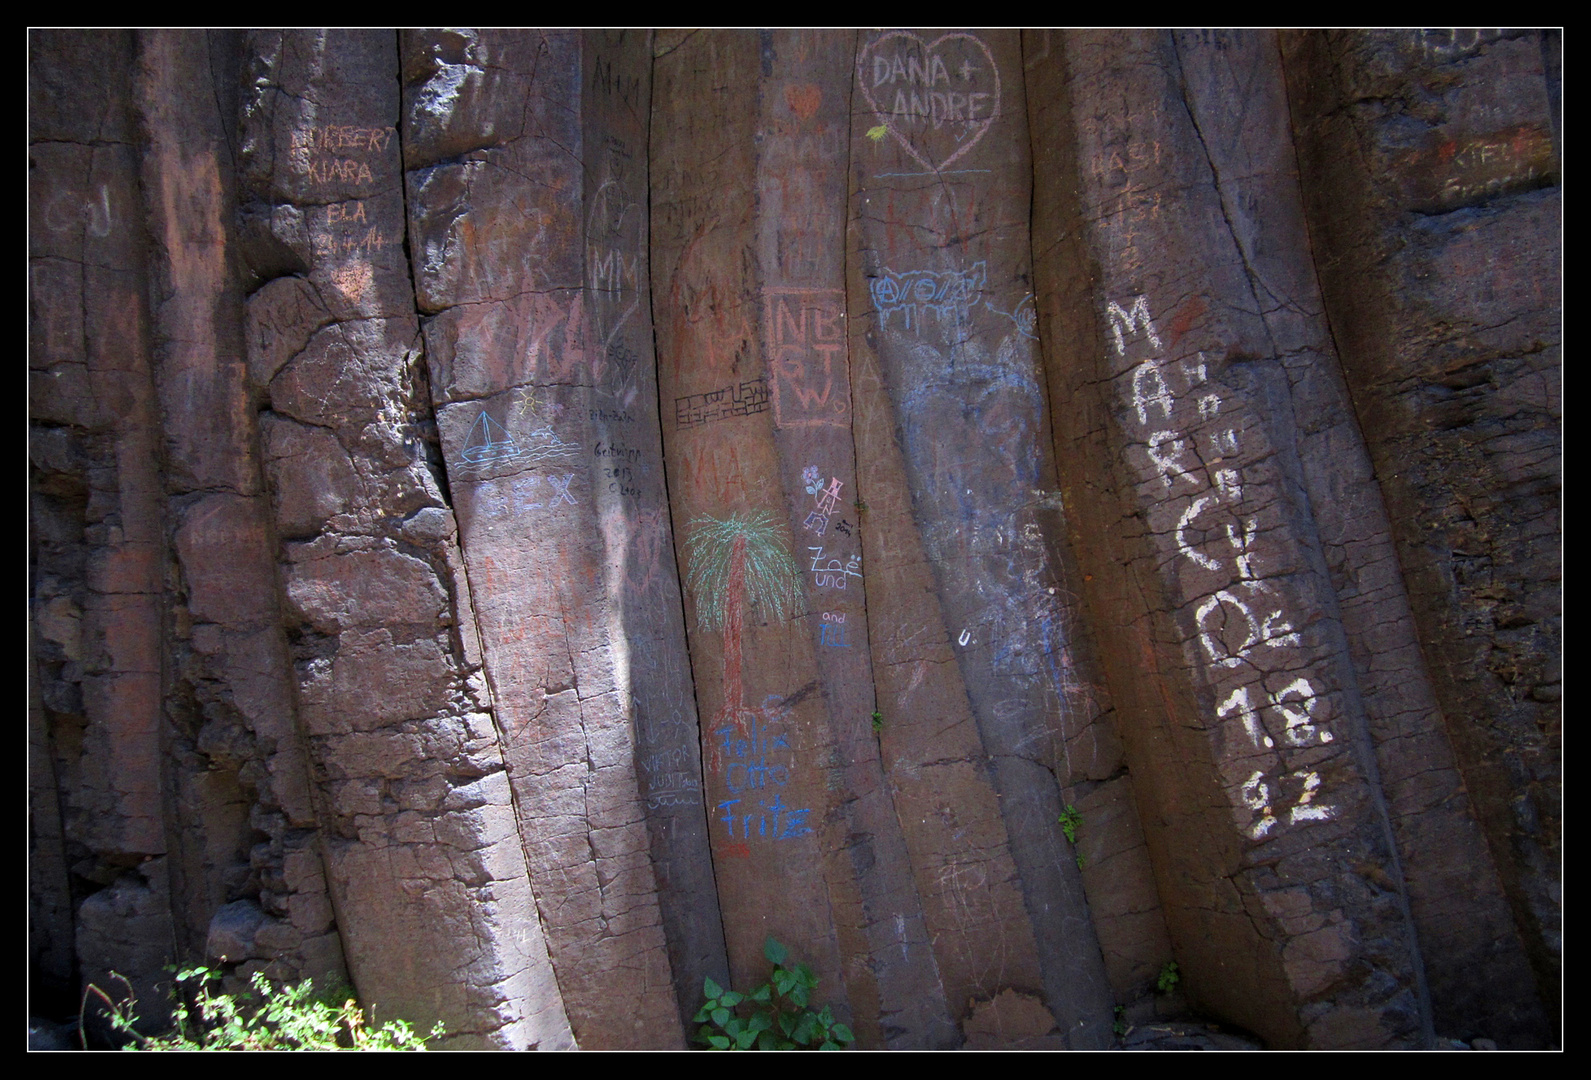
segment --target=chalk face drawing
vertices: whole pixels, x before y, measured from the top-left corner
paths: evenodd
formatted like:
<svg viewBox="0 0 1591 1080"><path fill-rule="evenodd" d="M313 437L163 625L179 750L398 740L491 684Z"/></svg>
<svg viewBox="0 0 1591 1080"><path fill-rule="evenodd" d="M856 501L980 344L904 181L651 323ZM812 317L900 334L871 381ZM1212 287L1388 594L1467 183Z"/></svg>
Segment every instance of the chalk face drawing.
<svg viewBox="0 0 1591 1080"><path fill-rule="evenodd" d="M769 410L771 396L767 380L759 378L727 386L707 393L683 396L675 399L676 427L682 429L732 417L752 415Z"/></svg>
<svg viewBox="0 0 1591 1080"><path fill-rule="evenodd" d="M946 172L977 144L1000 114L1002 81L990 49L975 34L953 31L928 42L911 31L897 30L882 34L863 49L858 61L858 80L864 97L879 122L926 174Z"/></svg>
<svg viewBox="0 0 1591 1080"><path fill-rule="evenodd" d="M764 330L767 336L775 421L779 427L847 424L850 395L843 318L843 292L837 289L769 288L764 295Z"/></svg>
<svg viewBox="0 0 1591 1080"><path fill-rule="evenodd" d="M482 407L468 430L458 463L452 466L451 472L467 480L480 481L522 472L537 466L556 466L578 455L579 447L560 438L538 415L533 399L527 397L507 409L507 424L494 419L487 407ZM561 496L573 502L564 480Z"/></svg>
<svg viewBox="0 0 1591 1080"><path fill-rule="evenodd" d="M1270 836L1278 826L1333 819L1337 809L1316 801L1322 781L1318 773L1307 768L1286 773L1282 751L1324 746L1335 740L1326 719L1326 701L1307 677L1280 673L1266 650L1303 646L1277 589L1256 566L1259 519L1243 515L1243 427L1222 415L1224 399L1211 382L1203 354L1174 363L1161 359L1162 342L1144 295L1126 302L1109 301L1104 312L1116 355L1126 357L1130 347L1143 347L1147 357L1131 368L1122 382L1129 426L1136 421L1150 467L1152 499L1173 510L1182 505L1172 535L1183 564L1224 580L1199 601L1194 614L1198 643L1208 669L1227 692L1216 708L1217 718L1236 723L1240 773L1230 778L1244 833L1255 841ZM1197 433L1177 425L1178 401L1190 402L1197 417Z"/></svg>
<svg viewBox="0 0 1591 1080"><path fill-rule="evenodd" d="M722 632L724 641L723 705L713 725L728 725L742 737L748 737L751 723L762 714L746 705L742 678L744 607L747 596L771 619L782 621L795 611L801 599L800 574L772 512L735 513L724 519L704 517L693 520L688 541L688 584L696 600L698 629Z"/></svg>

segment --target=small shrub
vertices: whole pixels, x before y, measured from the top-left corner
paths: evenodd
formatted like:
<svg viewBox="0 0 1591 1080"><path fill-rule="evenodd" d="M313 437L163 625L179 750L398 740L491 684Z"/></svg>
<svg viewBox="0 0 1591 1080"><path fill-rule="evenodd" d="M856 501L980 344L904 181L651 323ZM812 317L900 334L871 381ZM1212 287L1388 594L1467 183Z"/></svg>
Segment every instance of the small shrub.
<svg viewBox="0 0 1591 1080"><path fill-rule="evenodd" d="M1173 992L1180 980L1180 976L1176 962L1172 961L1166 963L1162 968L1158 976L1156 985L1159 993L1164 994L1169 994Z"/></svg>
<svg viewBox="0 0 1591 1080"><path fill-rule="evenodd" d="M848 1026L835 1021L828 1006L816 1011L809 1006L811 993L819 981L807 965L798 962L787 967L788 949L771 937L765 941L764 955L774 966L769 980L747 995L722 988L710 978L704 980L705 1003L694 1018L701 1026L695 1038L707 1048L717 1050L784 1050L803 1049L838 1050L855 1040Z"/></svg>
<svg viewBox="0 0 1591 1080"><path fill-rule="evenodd" d="M1076 845L1076 829L1083 823L1083 817L1075 806L1068 804L1057 820L1070 844Z"/></svg>
<svg viewBox="0 0 1591 1080"><path fill-rule="evenodd" d="M84 995L94 994L107 1004L111 1029L129 1039L123 1050L426 1050L425 1043L404 1020L394 1020L373 1028L351 995L338 1006L316 996L312 980L277 988L259 971L251 977L252 994L236 996L215 992L220 973L201 967L176 972L172 993L173 1029L153 1038L137 1032L137 1002L127 978L111 973L126 989L126 998L119 1002L91 983ZM439 1022L427 1037L436 1039L446 1032Z"/></svg>

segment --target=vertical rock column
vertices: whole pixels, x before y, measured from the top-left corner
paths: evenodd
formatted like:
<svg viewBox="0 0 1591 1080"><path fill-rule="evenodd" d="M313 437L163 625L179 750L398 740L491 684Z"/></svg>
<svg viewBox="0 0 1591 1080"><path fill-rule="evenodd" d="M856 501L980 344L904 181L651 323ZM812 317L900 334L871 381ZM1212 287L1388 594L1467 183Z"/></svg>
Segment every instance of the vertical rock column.
<svg viewBox="0 0 1591 1080"><path fill-rule="evenodd" d="M974 895L1024 940L1008 977L1019 991L1042 994L1068 1046L1097 1048L1110 1040L1111 995L1074 854L1060 829L1061 786L1070 776L1071 741L1092 719L1081 705L1068 642L1073 619L1060 600L1054 542L1059 523L1041 505L1055 481L1048 449L1028 268L1028 146L1019 49L1015 35L895 31L864 36L856 56L852 127L853 209L859 264L852 276L853 309L870 313L864 329L852 330L860 372L875 364L891 410L887 420L870 401L869 441L885 450L878 428L892 422L910 493L910 519L901 496L880 497L882 523L869 530L904 593L915 580L937 593L938 611L891 604L912 623L880 631L883 665L913 664L911 681L889 678L902 707L929 673L923 664L955 658L959 681L939 669L932 682L951 699L960 688L975 720L981 753L947 731L952 757L987 755L1000 809L998 823L988 816L986 796L967 776L968 805L933 809L952 830L937 841L938 894ZM1008 892L1007 856L1017 873L1030 929L1019 926ZM946 814L982 823L978 841L957 852L966 835ZM988 982L962 959L959 974ZM1047 1035L1043 1020L1020 1034ZM907 536L921 535L921 555ZM893 764L909 776L908 758Z"/></svg>
<svg viewBox="0 0 1591 1080"><path fill-rule="evenodd" d="M249 367L265 405L261 425L292 622L299 699L323 806L321 839L352 976L363 998L423 1029L440 1018L456 1047L567 1046L568 1032L537 921L487 689L451 513L429 462L425 437L434 430L404 245L404 202L397 126L400 90L395 33L260 32L249 37L249 91L243 107L243 228L256 273L269 279L248 301ZM320 871L296 854L283 867L288 880ZM310 931L313 912L293 910L293 926Z"/></svg>
<svg viewBox="0 0 1591 1080"><path fill-rule="evenodd" d="M831 808L824 820L829 829L831 885L852 1005L861 1035L889 1048L946 1047L959 1041L943 990L907 844L881 764L880 739L886 721L875 709L856 467L845 294L848 130L855 42L849 33L765 32L759 38L756 237L761 280L760 328L774 423L774 442L805 598L807 629L832 745ZM747 795L762 794L755 785L745 785Z"/></svg>
<svg viewBox="0 0 1591 1080"><path fill-rule="evenodd" d="M1556 37L1528 31L1441 30L1409 33L1283 35L1283 49L1305 198L1327 312L1389 510L1418 634L1469 795L1486 835L1544 1002L1559 1000L1561 733L1560 677L1561 627L1561 192L1558 186ZM1455 857L1428 935L1438 1021L1518 1045L1540 1045L1544 1023L1512 953L1516 934L1498 920L1488 875L1461 880L1464 857Z"/></svg>
<svg viewBox="0 0 1591 1080"><path fill-rule="evenodd" d="M659 1048L683 1045L683 1036L652 866L646 807L638 773L628 651L606 581L608 550L596 490L617 482L614 459L596 452L611 445L610 423L594 420L635 368L610 360L595 334L615 329L613 312L593 320L584 263L586 222L584 150L590 143L583 128L583 41L578 34L436 32L403 36L403 146L416 294L422 312L434 407L527 866L571 1028L579 1045L595 1048Z"/></svg>
<svg viewBox="0 0 1591 1080"><path fill-rule="evenodd" d="M586 33L582 53L586 295L592 347L601 366L588 415L595 441L589 445L593 495L603 535L609 640L615 644L617 666L626 673L659 902L681 1014L688 1024L700 1006L706 976L725 984L728 974L701 782L700 738L663 465L652 317L648 176L652 62L650 34L624 31Z"/></svg>
<svg viewBox="0 0 1591 1080"><path fill-rule="evenodd" d="M74 945L85 979L107 986L111 968L132 975L141 997L159 1003L153 983L175 946L167 902L168 850L162 778L162 605L166 554L158 460L159 422L150 370L142 217L131 95L134 42L131 34L38 33L32 36L30 118L30 424L33 642L29 722L35 962L70 1010L77 1008Z"/></svg>
<svg viewBox="0 0 1591 1080"><path fill-rule="evenodd" d="M1375 530L1375 511L1316 510L1329 495L1306 459L1335 453L1352 469L1355 437L1331 363L1295 211L1289 214L1284 172L1218 101L1240 95L1259 129L1282 108L1277 93L1217 87L1228 65L1276 83L1276 71L1240 48L1225 59L1226 38L1070 34L1029 70L1041 215L1034 235L1059 447L1100 480L1068 490L1082 530L1095 536L1083 553L1092 606L1112 615L1106 655L1127 746L1179 962L1194 1000L1285 1045L1412 1045L1430 1036L1422 972L1379 771L1373 731L1326 559L1345 562L1343 535ZM1261 232L1251 208L1263 200L1284 226ZM1363 505L1375 496L1361 463L1352 489ZM1159 685L1159 697L1140 688L1145 668Z"/></svg>
<svg viewBox="0 0 1591 1080"><path fill-rule="evenodd" d="M150 236L156 383L163 423L167 525L176 561L166 708L172 719L171 831L184 846L171 878L186 954L205 948L222 901L241 904L248 925L262 933L211 957L240 965L233 973L238 980L262 966L277 978L335 978L343 972L341 953L313 840L316 820L298 733L275 569L274 545L242 338L243 317L234 232L234 78L239 38L228 34L158 32L139 36L137 103L143 128L142 186ZM288 883L285 869L295 856L309 869ZM248 854L246 867L229 866L239 847Z"/></svg>

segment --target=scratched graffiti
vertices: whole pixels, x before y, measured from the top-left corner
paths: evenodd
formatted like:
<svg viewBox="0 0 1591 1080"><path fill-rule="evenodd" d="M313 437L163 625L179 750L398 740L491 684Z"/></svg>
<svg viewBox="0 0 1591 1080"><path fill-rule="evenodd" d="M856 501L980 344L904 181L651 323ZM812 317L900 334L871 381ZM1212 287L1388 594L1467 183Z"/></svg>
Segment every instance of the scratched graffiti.
<svg viewBox="0 0 1591 1080"><path fill-rule="evenodd" d="M1184 565L1224 576L1228 585L1214 588L1198 602L1194 614L1198 646L1211 673L1239 682L1216 706L1217 719L1234 721L1248 747L1234 794L1246 835L1258 841L1280 826L1333 819L1335 808L1317 800L1321 786L1320 774L1307 768L1288 772L1277 750L1323 746L1335 740L1327 720L1325 702L1308 677L1295 675L1282 685L1264 672L1275 664L1260 663L1264 651L1302 645L1277 587L1266 579L1256 542L1261 535L1257 518L1243 514L1243 425L1223 416L1224 400L1210 379L1204 354L1172 363L1161 358L1162 345L1146 297L1138 295L1125 304L1110 300L1104 312L1116 354L1125 358L1130 344L1147 346L1145 358L1131 368L1123 386L1131 407L1126 416L1141 430L1151 489L1160 503L1183 503L1171 537ZM1175 416L1180 401L1190 401L1197 418L1197 433L1177 425Z"/></svg>
<svg viewBox="0 0 1591 1080"><path fill-rule="evenodd" d="M675 418L677 428L682 429L732 417L752 415L769 410L771 397L766 378L758 378L727 386L707 393L683 396L675 399Z"/></svg>

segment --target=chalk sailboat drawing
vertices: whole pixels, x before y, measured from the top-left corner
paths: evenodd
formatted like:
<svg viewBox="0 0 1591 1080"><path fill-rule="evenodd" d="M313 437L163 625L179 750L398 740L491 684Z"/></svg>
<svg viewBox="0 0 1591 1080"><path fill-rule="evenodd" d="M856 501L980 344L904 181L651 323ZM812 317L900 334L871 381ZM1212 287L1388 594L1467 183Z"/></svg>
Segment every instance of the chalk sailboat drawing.
<svg viewBox="0 0 1591 1080"><path fill-rule="evenodd" d="M548 424L524 433L518 441L483 408L469 429L460 454L462 462L457 471L466 477L484 479L511 471L516 466L520 467L559 460L571 456L576 448L560 438Z"/></svg>

